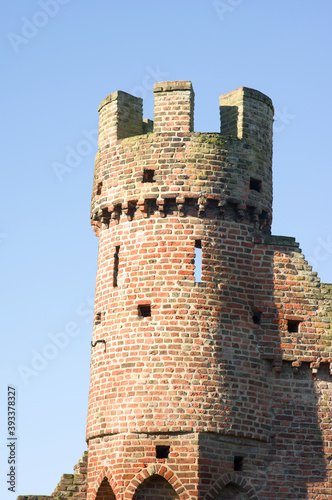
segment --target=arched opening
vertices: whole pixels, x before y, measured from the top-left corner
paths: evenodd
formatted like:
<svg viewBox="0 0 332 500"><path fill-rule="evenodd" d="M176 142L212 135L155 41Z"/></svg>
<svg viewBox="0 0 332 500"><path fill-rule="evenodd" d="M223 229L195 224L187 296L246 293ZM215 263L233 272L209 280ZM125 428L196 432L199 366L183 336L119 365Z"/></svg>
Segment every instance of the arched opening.
<svg viewBox="0 0 332 500"><path fill-rule="evenodd" d="M230 482L222 489L220 495L219 495L217 500L247 500L250 498L249 497L246 491L241 487L232 482Z"/></svg>
<svg viewBox="0 0 332 500"><path fill-rule="evenodd" d="M108 478L104 478L98 490L95 500L115 500L115 496L113 491L107 479Z"/></svg>
<svg viewBox="0 0 332 500"><path fill-rule="evenodd" d="M144 481L138 488L134 495L133 500L172 500L179 499L178 495L172 486L162 477L158 475L154 475Z"/></svg>

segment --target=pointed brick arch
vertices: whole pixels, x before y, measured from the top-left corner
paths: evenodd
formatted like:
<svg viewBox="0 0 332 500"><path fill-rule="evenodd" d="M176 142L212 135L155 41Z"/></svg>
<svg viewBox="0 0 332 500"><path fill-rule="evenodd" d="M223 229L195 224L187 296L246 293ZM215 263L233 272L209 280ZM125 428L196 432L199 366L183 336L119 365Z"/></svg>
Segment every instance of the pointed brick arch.
<svg viewBox="0 0 332 500"><path fill-rule="evenodd" d="M178 495L180 500L185 500L189 499L189 496L181 482L173 471L168 467L162 464L157 464L141 470L131 481L128 486L123 496L124 500L132 500L138 488L141 484L152 476L157 475L161 476L169 483Z"/></svg>
<svg viewBox="0 0 332 500"><path fill-rule="evenodd" d="M109 485L112 490L115 497L117 499L120 492L120 491L116 481L115 480L111 471L106 467L104 467L102 471L100 473L96 482L94 486L94 490L93 491L94 495L93 499L98 500L97 497L99 489L105 479L108 481Z"/></svg>
<svg viewBox="0 0 332 500"><path fill-rule="evenodd" d="M95 500L116 500L116 498L114 492L111 487L106 477L105 477L101 483L98 490L96 495Z"/></svg>
<svg viewBox="0 0 332 500"><path fill-rule="evenodd" d="M221 476L214 484L210 489L206 495L204 500L217 500L219 495L222 493L223 488L231 483L236 485L245 490L250 500L258 500L254 489L250 483L250 480L246 480L235 473L229 473Z"/></svg>
<svg viewBox="0 0 332 500"><path fill-rule="evenodd" d="M148 478L140 485L138 487L134 495L133 500L180 500L179 496L174 489L166 479L158 474L154 474Z"/></svg>

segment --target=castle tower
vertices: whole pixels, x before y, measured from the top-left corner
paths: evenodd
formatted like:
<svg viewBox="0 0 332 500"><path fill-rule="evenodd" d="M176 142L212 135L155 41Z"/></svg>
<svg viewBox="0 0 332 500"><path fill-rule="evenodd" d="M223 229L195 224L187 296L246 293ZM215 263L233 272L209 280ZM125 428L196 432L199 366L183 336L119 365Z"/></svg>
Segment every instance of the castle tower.
<svg viewBox="0 0 332 500"><path fill-rule="evenodd" d="M331 444L328 429L317 422L331 418L330 394L331 330L331 287L322 284L307 264L293 238L271 236L272 202L272 139L273 107L270 99L256 90L241 88L220 97L221 133L194 133L194 91L189 81L155 83L154 122L142 118L142 99L117 90L100 104L99 148L96 159L91 216L99 243L87 432L88 452L88 500L214 499L313 498L332 487L326 464L327 451Z"/></svg>

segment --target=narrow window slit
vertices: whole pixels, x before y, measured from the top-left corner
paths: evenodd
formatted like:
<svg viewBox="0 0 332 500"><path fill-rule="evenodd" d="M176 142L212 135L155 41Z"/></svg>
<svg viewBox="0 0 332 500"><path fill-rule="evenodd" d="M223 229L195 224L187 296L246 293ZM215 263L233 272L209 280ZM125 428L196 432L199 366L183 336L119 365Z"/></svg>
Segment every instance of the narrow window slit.
<svg viewBox="0 0 332 500"><path fill-rule="evenodd" d="M243 469L243 457L239 456L235 456L234 459L234 471L242 471Z"/></svg>
<svg viewBox="0 0 332 500"><path fill-rule="evenodd" d="M202 251L201 240L195 240L195 253L194 262L195 268L194 272L195 282L201 282L202 280Z"/></svg>
<svg viewBox="0 0 332 500"><path fill-rule="evenodd" d="M116 246L116 250L114 254L113 274L113 287L117 287L118 285L118 278L119 260L119 254L120 246Z"/></svg>
<svg viewBox="0 0 332 500"><path fill-rule="evenodd" d="M160 446L156 446L156 458L159 459L165 459L169 457L170 447L171 446L167 446L159 445Z"/></svg>
<svg viewBox="0 0 332 500"><path fill-rule="evenodd" d="M151 305L149 304L145 304L143 305L139 305L138 308L138 315L141 317L151 317Z"/></svg>
<svg viewBox="0 0 332 500"><path fill-rule="evenodd" d="M100 312L96 312L95 319L95 325L99 324L101 323L102 313Z"/></svg>
<svg viewBox="0 0 332 500"><path fill-rule="evenodd" d="M95 194L100 195L102 191L102 182L99 182L97 186L97 193Z"/></svg>

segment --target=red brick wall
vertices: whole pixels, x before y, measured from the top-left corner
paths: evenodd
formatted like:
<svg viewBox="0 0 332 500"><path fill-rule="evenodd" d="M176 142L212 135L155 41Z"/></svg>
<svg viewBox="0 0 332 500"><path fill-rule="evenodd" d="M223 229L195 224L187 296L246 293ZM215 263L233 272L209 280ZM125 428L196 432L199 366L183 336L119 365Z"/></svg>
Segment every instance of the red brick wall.
<svg viewBox="0 0 332 500"><path fill-rule="evenodd" d="M179 497L175 491L169 483L165 479L158 475L155 475L146 480L138 489L134 496L134 500L172 500L179 499Z"/></svg>
<svg viewBox="0 0 332 500"><path fill-rule="evenodd" d="M284 499L325 498L332 490L328 459L330 455L331 389L330 369L331 355L330 288L322 285L305 261L293 239L270 236L272 205L272 125L273 109L270 99L259 92L243 88L221 97L221 127L226 135L193 133L193 94L190 82L163 82L155 87L155 127L153 133L139 136L141 100L123 93L113 93L101 104L99 151L97 155L92 202L92 222L100 241L99 245L87 434L89 450L88 481L88 500L95 500L100 485L106 477L116 499L167 497L172 486L171 498L231 498ZM197 239L202 243L202 282L196 283L194 275L194 254ZM170 446L169 457L161 459L156 457L156 446ZM139 308L150 305L151 317L141 317ZM299 321L298 331L289 332L289 321ZM100 489L96 499L104 499Z"/></svg>

